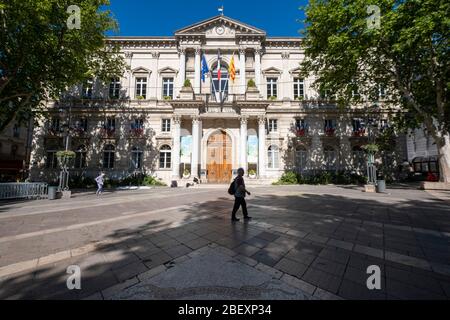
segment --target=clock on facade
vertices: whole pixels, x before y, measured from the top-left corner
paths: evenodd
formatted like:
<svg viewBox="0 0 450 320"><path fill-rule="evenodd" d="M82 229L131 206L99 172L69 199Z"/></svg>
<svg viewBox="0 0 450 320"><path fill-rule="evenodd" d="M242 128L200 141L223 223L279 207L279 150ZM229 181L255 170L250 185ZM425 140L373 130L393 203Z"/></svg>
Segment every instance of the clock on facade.
<svg viewBox="0 0 450 320"><path fill-rule="evenodd" d="M216 33L220 35L224 34L225 30L226 29L222 26L218 26L216 29Z"/></svg>

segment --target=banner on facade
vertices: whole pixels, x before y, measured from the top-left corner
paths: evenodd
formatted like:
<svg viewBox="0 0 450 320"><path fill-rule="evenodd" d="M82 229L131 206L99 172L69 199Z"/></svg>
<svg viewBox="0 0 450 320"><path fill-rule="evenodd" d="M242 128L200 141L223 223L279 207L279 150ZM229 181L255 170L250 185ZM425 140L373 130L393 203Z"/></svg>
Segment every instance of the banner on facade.
<svg viewBox="0 0 450 320"><path fill-rule="evenodd" d="M258 161L258 137L255 135L249 135L247 144L248 148L247 162L250 163L257 163Z"/></svg>
<svg viewBox="0 0 450 320"><path fill-rule="evenodd" d="M183 136L181 137L181 141L180 150L181 148L180 161L182 163L190 163L191 161L192 141L192 135L188 135L190 136Z"/></svg>

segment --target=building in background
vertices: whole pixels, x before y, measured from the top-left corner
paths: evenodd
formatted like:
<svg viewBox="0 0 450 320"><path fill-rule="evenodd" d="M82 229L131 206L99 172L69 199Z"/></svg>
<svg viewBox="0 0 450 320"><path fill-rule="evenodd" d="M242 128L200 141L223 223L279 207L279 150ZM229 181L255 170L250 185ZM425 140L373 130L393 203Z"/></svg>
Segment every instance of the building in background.
<svg viewBox="0 0 450 320"><path fill-rule="evenodd" d="M12 121L3 131L0 135L0 182L12 182L24 180L28 177L29 160L30 160L33 125L31 120L28 125L19 125L16 121Z"/></svg>
<svg viewBox="0 0 450 320"><path fill-rule="evenodd" d="M56 181L59 172L55 152L65 148L67 131L70 149L77 153L71 175L95 176L103 170L109 178L118 180L137 172L147 172L167 182L196 177L207 183L224 183L230 181L237 168L242 167L258 180L275 180L288 170L309 174L325 171L350 171L365 174L365 157L361 147L368 142L370 132L374 134L386 129L387 115L383 113L381 96L376 112L370 113L367 105L352 106L344 110L338 109L327 92L317 92L311 86L314 79L299 77L299 67L304 55L300 48L301 37L268 37L265 31L224 16L217 16L176 31L173 36L153 37L111 37L108 42L120 45L124 57L131 69L122 76L102 86L94 78L68 92L65 99L48 103L50 118L35 129L31 171L33 180ZM391 156L383 160L385 165L395 168L404 156L393 140ZM188 79L192 87L185 85ZM230 71L235 80L231 82Z"/></svg>

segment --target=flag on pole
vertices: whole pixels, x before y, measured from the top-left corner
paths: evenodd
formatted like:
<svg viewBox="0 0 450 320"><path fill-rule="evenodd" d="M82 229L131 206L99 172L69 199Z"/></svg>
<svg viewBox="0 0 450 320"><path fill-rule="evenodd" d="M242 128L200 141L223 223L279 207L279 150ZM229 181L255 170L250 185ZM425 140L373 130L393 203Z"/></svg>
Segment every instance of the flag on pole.
<svg viewBox="0 0 450 320"><path fill-rule="evenodd" d="M217 58L218 62L217 71L218 69L217 74L217 78L219 82L220 85L221 75L221 61L220 48L218 51L218 56Z"/></svg>
<svg viewBox="0 0 450 320"><path fill-rule="evenodd" d="M229 76L233 83L234 83L235 79L236 72L235 68L234 57L234 53L233 53L230 63L228 73L229 71Z"/></svg>
<svg viewBox="0 0 450 320"><path fill-rule="evenodd" d="M202 56L201 77L203 83L204 81L205 83L205 76L209 71L208 65L204 53Z"/></svg>

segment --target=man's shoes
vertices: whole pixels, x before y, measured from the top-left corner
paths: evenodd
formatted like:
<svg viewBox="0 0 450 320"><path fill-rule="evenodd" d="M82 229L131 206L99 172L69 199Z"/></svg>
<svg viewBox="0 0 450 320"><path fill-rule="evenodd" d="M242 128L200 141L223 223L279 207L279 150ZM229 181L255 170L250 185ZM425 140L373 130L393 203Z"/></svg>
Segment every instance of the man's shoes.
<svg viewBox="0 0 450 320"><path fill-rule="evenodd" d="M249 220L253 218L249 216L247 216L243 218L245 219L243 220Z"/></svg>
<svg viewBox="0 0 450 320"><path fill-rule="evenodd" d="M236 218L232 218L231 221L234 222L240 221L240 219Z"/></svg>

